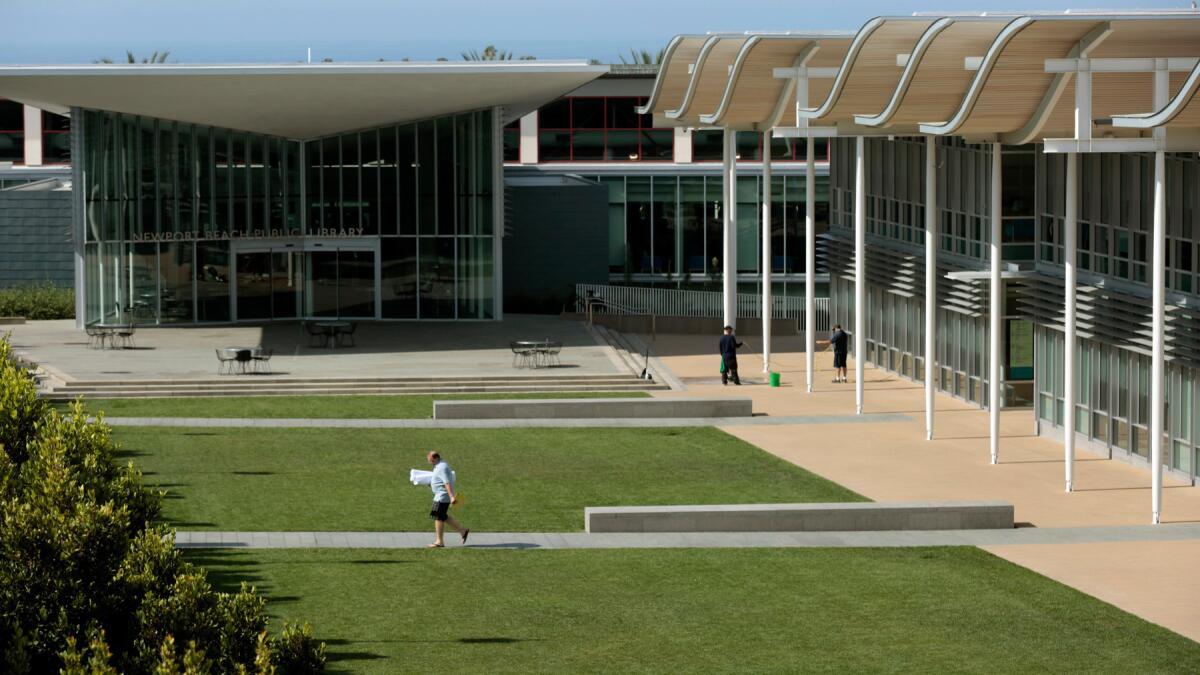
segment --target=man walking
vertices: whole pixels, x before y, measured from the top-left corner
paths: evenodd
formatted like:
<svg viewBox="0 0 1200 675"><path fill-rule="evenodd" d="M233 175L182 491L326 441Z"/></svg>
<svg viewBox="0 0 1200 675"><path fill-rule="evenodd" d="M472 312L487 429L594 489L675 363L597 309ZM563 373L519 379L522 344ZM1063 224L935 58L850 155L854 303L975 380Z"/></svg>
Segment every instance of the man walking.
<svg viewBox="0 0 1200 675"><path fill-rule="evenodd" d="M454 475L447 463L441 459L439 453L430 451L427 457L428 461L433 467L432 472L431 487L433 494L433 499L430 517L434 520L435 528L435 542L427 547L432 548L439 548L444 547L444 529L447 522L460 534L463 544L466 544L470 531L448 513L450 505L458 502L454 490Z"/></svg>
<svg viewBox="0 0 1200 675"><path fill-rule="evenodd" d="M840 324L834 324L830 339L830 345L834 352L834 358L835 376L834 383L844 383L848 381L847 374L848 335L842 328Z"/></svg>
<svg viewBox="0 0 1200 675"><path fill-rule="evenodd" d="M723 330L724 334L720 339L719 350L722 360L721 379L723 385L727 385L730 378L735 385L740 386L736 350L745 344L738 342L733 333L734 329L731 325L726 325Z"/></svg>

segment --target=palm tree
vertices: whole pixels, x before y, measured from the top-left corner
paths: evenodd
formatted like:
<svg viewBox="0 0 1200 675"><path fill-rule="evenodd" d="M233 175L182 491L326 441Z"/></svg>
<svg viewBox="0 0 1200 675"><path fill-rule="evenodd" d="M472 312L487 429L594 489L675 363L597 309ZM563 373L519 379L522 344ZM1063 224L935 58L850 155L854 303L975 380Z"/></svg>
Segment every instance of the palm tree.
<svg viewBox="0 0 1200 675"><path fill-rule="evenodd" d="M631 48L629 52L630 57L627 61L625 55L619 55L622 64L629 65L654 65L661 64L665 55L665 48L659 50L655 53L645 49L637 50Z"/></svg>
<svg viewBox="0 0 1200 675"><path fill-rule="evenodd" d="M460 53L463 59L469 61L509 61L514 59L514 52L499 50L493 45L487 45L481 52L474 50ZM537 60L534 56L524 55L516 58L519 60Z"/></svg>
<svg viewBox="0 0 1200 675"><path fill-rule="evenodd" d="M131 64L135 64L139 63L146 64L156 64L165 63L170 53L170 50L160 52L156 50L149 57L143 57L139 62L132 51L127 50L126 55L126 63ZM109 64L115 63L113 59L109 57L104 57L94 60L94 63Z"/></svg>

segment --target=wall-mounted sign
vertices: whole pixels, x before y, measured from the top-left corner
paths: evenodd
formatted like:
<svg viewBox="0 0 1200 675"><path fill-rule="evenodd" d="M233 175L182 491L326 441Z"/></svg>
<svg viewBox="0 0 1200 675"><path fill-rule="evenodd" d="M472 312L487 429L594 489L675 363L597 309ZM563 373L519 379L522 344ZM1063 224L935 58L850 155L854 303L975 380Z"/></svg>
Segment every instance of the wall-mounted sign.
<svg viewBox="0 0 1200 675"><path fill-rule="evenodd" d="M153 232L134 234L130 239L135 242L183 241L206 240L260 239L308 236L331 238L349 238L362 236L366 228L315 228L305 233L298 228L284 229L258 229L245 232L213 230L201 230L170 232Z"/></svg>

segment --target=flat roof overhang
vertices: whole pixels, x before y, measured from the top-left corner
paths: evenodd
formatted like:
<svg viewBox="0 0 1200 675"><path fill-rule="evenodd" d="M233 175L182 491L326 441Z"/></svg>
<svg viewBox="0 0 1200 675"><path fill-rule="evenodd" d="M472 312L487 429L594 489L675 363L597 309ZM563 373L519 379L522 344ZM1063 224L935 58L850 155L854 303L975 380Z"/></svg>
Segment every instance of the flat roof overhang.
<svg viewBox="0 0 1200 675"><path fill-rule="evenodd" d="M243 65L113 64L58 66L0 66L0 96L63 114L73 107L124 113L297 139L307 139L499 106L506 108L506 122L566 94L609 71L607 66L575 61L514 61L487 63L476 62Z"/></svg>

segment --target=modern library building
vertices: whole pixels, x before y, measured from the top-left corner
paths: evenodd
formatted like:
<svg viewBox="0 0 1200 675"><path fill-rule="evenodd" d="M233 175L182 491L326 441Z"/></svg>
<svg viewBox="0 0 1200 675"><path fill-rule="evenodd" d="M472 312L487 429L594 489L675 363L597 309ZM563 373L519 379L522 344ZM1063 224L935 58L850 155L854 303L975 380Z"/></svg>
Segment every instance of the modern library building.
<svg viewBox="0 0 1200 675"><path fill-rule="evenodd" d="M725 324L747 318L737 293L762 294L758 307L778 307L778 296L804 296L807 354L815 352L814 299L829 295L835 319L854 335L857 411L865 404L862 368L867 362L925 386L927 434L935 437L934 391L990 408L991 459L1000 457L999 408L1033 406L1038 433L1063 439L1066 490L1071 490L1076 445L1154 468L1153 520L1158 521L1163 468L1194 481L1200 470L1200 195L1200 13L1166 12L924 15L874 18L854 33L797 32L681 34L670 42L658 67L614 67L558 62L240 66L152 65L0 68L0 96L70 118L76 284L80 321L134 320L153 323L234 322L338 316L385 320L492 319L569 295L568 283L705 288L722 292Z"/></svg>

